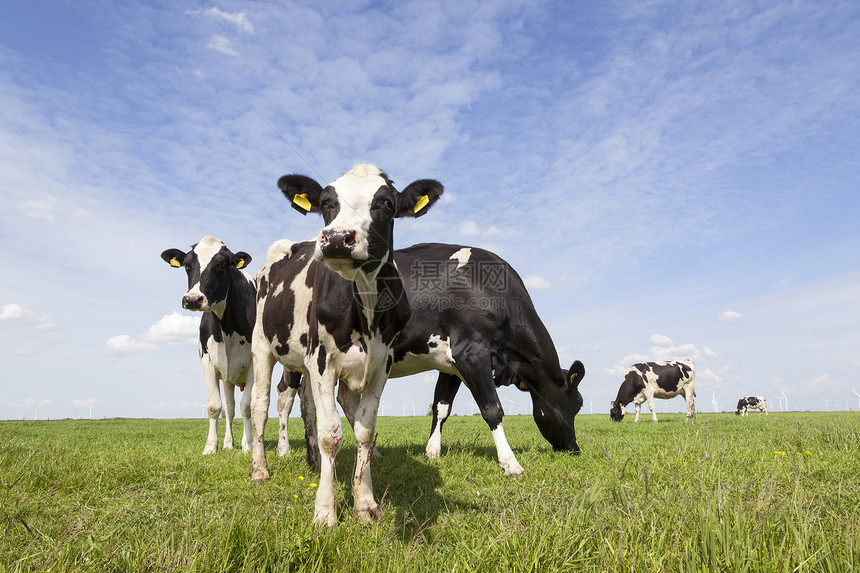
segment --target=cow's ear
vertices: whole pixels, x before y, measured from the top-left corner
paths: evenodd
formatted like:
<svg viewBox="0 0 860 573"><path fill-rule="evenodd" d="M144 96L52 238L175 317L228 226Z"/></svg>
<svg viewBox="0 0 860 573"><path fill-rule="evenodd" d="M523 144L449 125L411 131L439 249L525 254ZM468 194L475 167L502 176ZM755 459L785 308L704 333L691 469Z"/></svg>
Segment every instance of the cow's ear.
<svg viewBox="0 0 860 573"><path fill-rule="evenodd" d="M443 185L437 181L429 179L415 181L398 194L398 203L395 217L419 217L425 214L441 195L444 189Z"/></svg>
<svg viewBox="0 0 860 573"><path fill-rule="evenodd" d="M250 255L248 253L240 251L240 252L234 254L231 260L231 264L237 269L242 269L246 267L250 262L252 260Z"/></svg>
<svg viewBox="0 0 860 573"><path fill-rule="evenodd" d="M568 382L574 387L578 387L579 383L581 382L585 375L585 370L584 366L582 362L577 359L571 366L568 372Z"/></svg>
<svg viewBox="0 0 860 573"><path fill-rule="evenodd" d="M615 401L611 401L610 404L610 409L615 408Z"/></svg>
<svg viewBox="0 0 860 573"><path fill-rule="evenodd" d="M161 253L161 258L171 266L176 268L180 268L183 264L186 253L178 249L167 249Z"/></svg>
<svg viewBox="0 0 860 573"><path fill-rule="evenodd" d="M278 182L278 186L281 190L286 198L291 202L291 206L299 212L305 215L310 212L319 212L319 199L323 189L316 181L306 176L293 174L282 176Z"/></svg>

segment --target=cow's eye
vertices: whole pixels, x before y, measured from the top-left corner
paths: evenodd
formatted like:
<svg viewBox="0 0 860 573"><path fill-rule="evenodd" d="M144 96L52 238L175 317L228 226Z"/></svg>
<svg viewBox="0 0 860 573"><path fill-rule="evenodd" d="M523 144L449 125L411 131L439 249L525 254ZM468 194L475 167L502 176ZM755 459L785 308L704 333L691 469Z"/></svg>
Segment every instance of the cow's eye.
<svg viewBox="0 0 860 573"><path fill-rule="evenodd" d="M394 203L391 197L384 197L378 205L382 208L388 211L394 211Z"/></svg>

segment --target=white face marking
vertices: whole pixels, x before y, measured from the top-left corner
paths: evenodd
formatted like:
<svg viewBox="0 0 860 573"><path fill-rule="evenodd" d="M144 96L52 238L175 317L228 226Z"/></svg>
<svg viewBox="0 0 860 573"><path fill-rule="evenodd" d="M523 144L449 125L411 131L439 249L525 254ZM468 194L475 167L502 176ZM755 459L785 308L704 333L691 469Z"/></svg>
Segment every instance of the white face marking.
<svg viewBox="0 0 860 573"><path fill-rule="evenodd" d="M456 260L458 261L458 265L455 270L459 269L463 266L470 260L471 252L471 248L464 247L451 255L450 259Z"/></svg>
<svg viewBox="0 0 860 573"><path fill-rule="evenodd" d="M223 242L212 235L208 235L199 241L193 250L197 257L201 274L206 268L215 256L224 246ZM187 296L199 296L203 295L200 289L200 283L198 279L198 282L192 285L186 293ZM201 310L214 310L209 307L209 301L205 300Z"/></svg>
<svg viewBox="0 0 860 573"><path fill-rule="evenodd" d="M381 170L375 166L367 164L357 164L354 168L330 184L336 190L339 204L339 211L334 220L322 230L329 230L342 229L355 231L357 237L356 246L352 253L352 260L366 260L368 256L369 233L371 222L370 208L372 200L378 189L388 183L381 175ZM323 259L318 240L314 256L319 260ZM341 273L340 268L332 270Z"/></svg>

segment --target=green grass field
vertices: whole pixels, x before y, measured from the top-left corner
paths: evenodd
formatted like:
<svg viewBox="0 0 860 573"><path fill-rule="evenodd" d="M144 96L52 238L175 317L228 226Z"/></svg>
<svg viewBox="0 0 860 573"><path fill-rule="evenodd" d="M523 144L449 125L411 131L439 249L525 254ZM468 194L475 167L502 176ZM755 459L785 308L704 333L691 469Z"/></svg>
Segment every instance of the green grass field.
<svg viewBox="0 0 860 573"><path fill-rule="evenodd" d="M445 426L442 459L430 462L422 459L430 418L381 418L378 445L384 457L373 461L373 483L385 515L378 524L355 521L348 484L355 453L350 433L338 458L340 525L329 531L311 524L317 475L307 469L300 420L291 425L292 458L279 459L273 454L276 422L268 422L267 444L271 483L253 487L247 478L249 458L236 449L203 458L206 420L0 421L0 571L574 571L834 571L860 571L860 412L773 414L742 419L730 414L699 414L695 424L686 424L681 414L661 415L661 423L610 423L608 415L580 415L576 419L581 456L552 452L528 416L507 417L505 431L527 475L508 479L497 466L491 435L480 417L452 417Z"/></svg>

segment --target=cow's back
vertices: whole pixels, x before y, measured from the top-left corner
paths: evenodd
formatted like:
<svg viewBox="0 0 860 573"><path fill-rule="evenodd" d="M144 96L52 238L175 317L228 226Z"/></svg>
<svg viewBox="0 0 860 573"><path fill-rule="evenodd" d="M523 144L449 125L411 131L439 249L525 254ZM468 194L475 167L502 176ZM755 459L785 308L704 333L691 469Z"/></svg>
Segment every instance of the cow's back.
<svg viewBox="0 0 860 573"><path fill-rule="evenodd" d="M539 317L521 278L508 263L493 253L479 248L436 243L423 243L395 251L395 260L404 283L413 314L395 343L395 362L402 361L408 353L419 355L429 353L430 336L437 335L449 340L453 336L480 336L495 350L494 366L496 385L516 384L523 378L562 379L557 352L548 331Z"/></svg>

